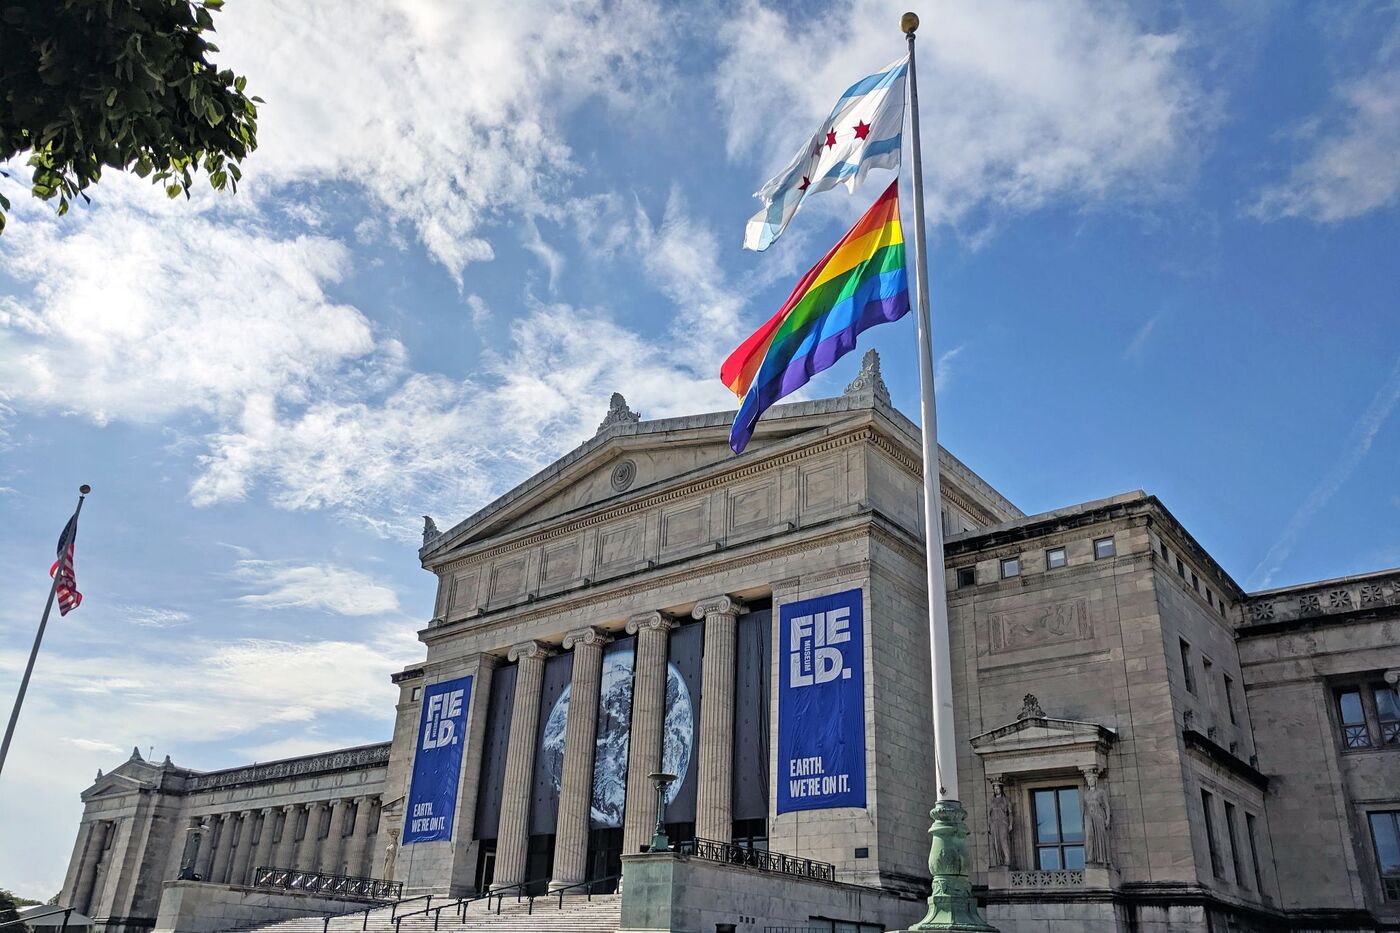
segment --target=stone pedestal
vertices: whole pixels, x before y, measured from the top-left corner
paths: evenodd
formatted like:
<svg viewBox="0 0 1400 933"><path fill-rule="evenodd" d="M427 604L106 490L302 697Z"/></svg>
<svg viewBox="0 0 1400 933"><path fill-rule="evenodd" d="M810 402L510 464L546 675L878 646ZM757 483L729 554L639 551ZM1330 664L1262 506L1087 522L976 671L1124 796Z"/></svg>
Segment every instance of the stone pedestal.
<svg viewBox="0 0 1400 933"><path fill-rule="evenodd" d="M569 632L563 641L564 648L574 652L565 738L555 844L553 876L549 887L551 891L577 884L585 880L589 828L603 647L610 639L592 627Z"/></svg>
<svg viewBox="0 0 1400 933"><path fill-rule="evenodd" d="M732 841L733 818L732 809L735 654L738 615L747 610L740 602L727 596L719 596L699 602L692 611L692 616L705 622L697 772L696 837L726 842Z"/></svg>
<svg viewBox="0 0 1400 933"><path fill-rule="evenodd" d="M646 846L654 831L657 814L656 794L648 775L660 770L662 733L664 723L669 634L677 625L676 621L658 611L631 616L626 625L626 632L637 635L631 728L629 740L627 780L624 816L623 855L638 853Z"/></svg>

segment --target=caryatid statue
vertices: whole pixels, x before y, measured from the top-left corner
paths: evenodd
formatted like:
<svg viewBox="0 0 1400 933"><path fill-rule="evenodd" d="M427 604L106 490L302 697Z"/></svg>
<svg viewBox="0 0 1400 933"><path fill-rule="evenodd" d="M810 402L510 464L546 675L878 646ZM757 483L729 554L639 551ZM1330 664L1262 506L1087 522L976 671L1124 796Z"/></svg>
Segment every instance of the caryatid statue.
<svg viewBox="0 0 1400 933"><path fill-rule="evenodd" d="M1012 802L1004 795L1004 784L997 780L993 784L993 795L988 805L989 867L1009 867L1011 860L1011 838L1013 826Z"/></svg>
<svg viewBox="0 0 1400 933"><path fill-rule="evenodd" d="M1111 851L1110 837L1111 815L1108 793L1099 780L1099 772L1093 769L1085 771L1086 789L1083 800L1085 820L1086 846L1086 860L1088 864L1107 866L1111 864Z"/></svg>

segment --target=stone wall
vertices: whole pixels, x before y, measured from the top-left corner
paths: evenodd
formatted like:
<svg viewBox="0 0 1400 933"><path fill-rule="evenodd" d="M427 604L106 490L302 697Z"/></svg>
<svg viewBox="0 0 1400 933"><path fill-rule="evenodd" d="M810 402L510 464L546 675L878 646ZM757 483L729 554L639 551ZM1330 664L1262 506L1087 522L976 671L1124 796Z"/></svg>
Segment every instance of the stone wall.
<svg viewBox="0 0 1400 933"><path fill-rule="evenodd" d="M306 916L347 913L371 904L332 898L326 898L237 885L219 885L186 881L173 881L165 884L154 933L213 933Z"/></svg>
<svg viewBox="0 0 1400 933"><path fill-rule="evenodd" d="M740 929L762 929L766 927L804 928L816 920L872 925L881 930L901 930L922 917L926 903L865 886L824 882L667 853L623 856L624 878L619 933L646 933L677 930L695 931L714 930L717 924L734 924Z"/></svg>

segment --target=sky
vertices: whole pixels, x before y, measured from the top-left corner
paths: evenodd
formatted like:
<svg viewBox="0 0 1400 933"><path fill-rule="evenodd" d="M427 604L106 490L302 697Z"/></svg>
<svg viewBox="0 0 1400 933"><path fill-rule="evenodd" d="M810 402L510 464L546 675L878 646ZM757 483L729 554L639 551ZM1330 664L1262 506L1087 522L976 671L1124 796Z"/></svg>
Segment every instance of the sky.
<svg viewBox="0 0 1400 933"><path fill-rule="evenodd" d="M899 3L774 4L765 0L677 5L566 0L532 12L516 3L364 0L351 17L333 0L236 0L216 16L219 65L242 73L265 102L240 191L169 200L146 182L112 173L63 219L25 193L20 159L0 188L15 203L0 249L0 694L13 697L45 598L54 545L81 483L91 483L76 550L82 607L50 625L0 790L0 886L44 900L59 890L81 812L79 792L133 749L202 770L389 739L395 696L388 674L423 657L414 633L430 618L435 581L416 564L424 513L446 529L592 435L615 390L648 419L735 408L717 366L889 183L890 172L812 198L773 248L757 255L739 248L755 192L815 130L846 86L903 54ZM1141 487L1159 497L1241 585L1252 590L1400 565L1400 211L1400 7L1394 3L919 1L919 79L941 442L1029 514ZM918 419L913 318L869 331L897 407ZM809 384L805 397L838 394L859 367L855 354Z"/></svg>

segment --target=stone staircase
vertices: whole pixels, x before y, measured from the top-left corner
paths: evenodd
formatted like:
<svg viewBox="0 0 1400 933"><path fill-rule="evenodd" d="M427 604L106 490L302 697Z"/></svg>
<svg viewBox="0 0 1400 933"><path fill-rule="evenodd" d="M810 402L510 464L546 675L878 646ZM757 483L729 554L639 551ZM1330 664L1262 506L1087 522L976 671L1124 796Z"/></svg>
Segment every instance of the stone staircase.
<svg viewBox="0 0 1400 933"><path fill-rule="evenodd" d="M496 914L494 904L488 913L485 901L469 904L462 919L454 905L442 911L436 933L475 933L480 930L504 933L615 933L620 925L621 896L616 894L602 895L594 894L591 900L584 895L564 896L562 908L557 897L542 896L535 900L532 913L526 900L517 901L507 898ZM411 913L400 917L397 928L391 916L395 909L388 906L371 911L331 917L328 924L323 916L308 916L276 922L252 928L251 933L373 933L434 933L434 914ZM407 903L398 913L421 910L421 901Z"/></svg>

